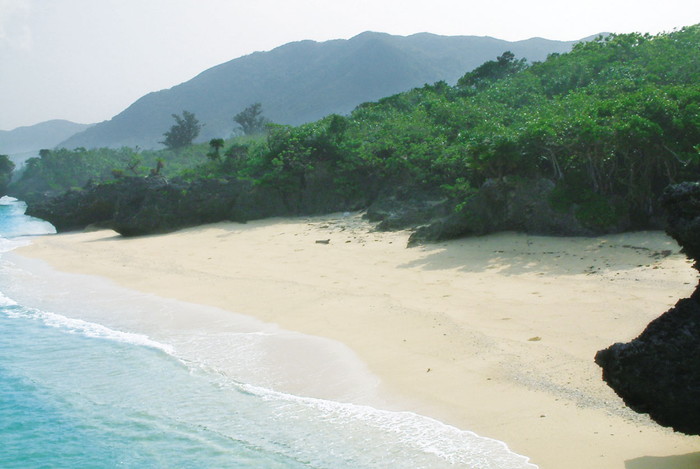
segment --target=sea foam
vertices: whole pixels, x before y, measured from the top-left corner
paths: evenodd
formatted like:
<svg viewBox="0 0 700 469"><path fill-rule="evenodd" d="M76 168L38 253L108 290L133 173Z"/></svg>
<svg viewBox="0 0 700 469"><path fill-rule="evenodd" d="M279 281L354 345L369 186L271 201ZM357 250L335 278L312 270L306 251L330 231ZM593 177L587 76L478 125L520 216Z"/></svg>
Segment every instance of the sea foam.
<svg viewBox="0 0 700 469"><path fill-rule="evenodd" d="M212 329L175 331L155 339L142 331L143 321L151 315L161 319L171 317L176 309L184 306L147 295L127 294L112 287L96 287L78 276L56 282L39 278L48 272L42 270L39 276L20 274L22 269L4 262L0 274L11 280L2 282L3 286L25 295L18 301L0 292L0 309L7 318L27 319L64 333L139 348L154 349L173 359L188 370L190 375L250 398L250 402L231 404L227 396L212 398L201 389L185 391L194 384L180 383L170 392L186 392L173 403L161 402L158 395L147 394L138 403L136 415L152 414L154 409L164 405L163 418L181 428L181 424L221 435L220 445L227 440L239 442L250 448L262 448L305 467L330 468L379 468L390 467L420 469L462 468L467 469L536 469L527 458L510 451L505 443L478 435L411 412L382 410L368 405L295 395L237 379L224 365L220 355L227 347L244 359L243 365L254 368L251 372L265 373L255 367L270 364L260 359L280 347L274 343L301 340L301 336L240 316L237 328L211 333ZM27 238L0 237L0 252L7 252L29 242ZM22 216L24 208L16 201L3 197L0 206L11 209L10 217ZM200 410L179 408L193 392L199 395ZM191 304L204 321L210 311L213 318L220 314ZM317 376L319 380L329 379L320 369L305 376ZM329 341L311 342L309 346L330 347ZM44 225L30 224L31 230L47 232ZM2 233L11 236L23 233L11 227ZM85 313L94 308L105 310L98 315ZM30 298L42 307L25 306ZM107 322L100 324L109 317L118 318L116 323ZM318 355L324 355L331 348L324 348ZM293 364L277 364L280 369ZM239 316L231 314L226 317L231 320ZM347 357L341 353L343 364Z"/></svg>
<svg viewBox="0 0 700 469"><path fill-rule="evenodd" d="M414 413L381 410L370 406L297 396L232 380L227 374L179 356L174 347L153 340L146 335L119 331L94 323L49 312L21 306L10 298L0 297L6 306L1 309L7 317L30 319L70 334L159 350L172 357L200 376L205 375L220 387L233 389L258 398L267 403L268 418L263 412L243 418L247 421L259 419L282 425L282 429L275 430L275 441L295 441L289 448L286 442L281 449L274 444L274 452L282 452L285 456L309 460L313 467L329 467L329 460L339 458L362 467L380 468L392 461L403 461L398 467L405 467L405 460L410 459L412 469L464 468L475 469L536 469L526 457L511 452L503 442L479 436L475 434ZM213 424L211 429L226 435L237 429L228 428L226 422ZM252 331L251 335L269 335ZM255 434L254 439L267 437Z"/></svg>
<svg viewBox="0 0 700 469"><path fill-rule="evenodd" d="M241 383L241 388L266 400L289 402L315 410L324 421L347 428L354 427L356 432L373 436L373 446L378 444L377 438L381 439L382 435L390 435L391 447L386 450L402 455L408 450L413 452L433 455L448 464L461 468L486 469L535 469L539 467L529 462L529 458L512 452L503 441L482 437L470 431L462 430L434 419L411 412L382 410L368 406L295 396ZM430 468L436 461L426 460L424 465L418 460L414 460L415 468L423 467Z"/></svg>
<svg viewBox="0 0 700 469"><path fill-rule="evenodd" d="M70 333L80 334L92 338L103 339L157 349L174 356L176 351L172 346L155 341L143 334L117 331L96 323L89 322L79 319L70 318L59 314L21 307L13 309L7 309L5 314L11 317L24 317L39 320L48 326L58 328ZM0 306L10 306L17 305L17 302L0 294Z"/></svg>

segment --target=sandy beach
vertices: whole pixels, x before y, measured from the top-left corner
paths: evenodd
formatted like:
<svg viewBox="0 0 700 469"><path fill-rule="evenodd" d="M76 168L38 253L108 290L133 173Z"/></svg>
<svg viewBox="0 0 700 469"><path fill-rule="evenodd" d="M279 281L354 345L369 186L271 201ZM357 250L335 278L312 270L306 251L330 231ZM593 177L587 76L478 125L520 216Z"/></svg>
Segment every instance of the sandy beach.
<svg viewBox="0 0 700 469"><path fill-rule="evenodd" d="M309 218L265 220L246 224L220 223L164 235L125 239L108 230L39 237L16 252L22 256L41 259L60 271L105 277L128 288L248 315L290 330L336 340L349 346L381 380L392 409L410 410L506 443L513 451L527 456L542 469L687 469L700 467L700 438L674 433L629 410L604 382L593 358L597 350L636 337L648 323L694 289L698 276L675 242L660 232L640 232L594 238L554 238L505 233L406 249L409 232L374 232L358 213Z"/></svg>

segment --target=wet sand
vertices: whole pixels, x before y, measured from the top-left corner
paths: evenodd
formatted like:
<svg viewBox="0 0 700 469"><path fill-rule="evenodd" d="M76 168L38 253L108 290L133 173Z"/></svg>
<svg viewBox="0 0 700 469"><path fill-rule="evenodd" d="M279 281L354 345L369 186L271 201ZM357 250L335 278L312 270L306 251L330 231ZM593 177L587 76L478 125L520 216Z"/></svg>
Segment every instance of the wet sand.
<svg viewBox="0 0 700 469"><path fill-rule="evenodd" d="M249 315L282 328L336 340L349 346L380 379L391 397L389 407L417 412L507 443L512 450L527 456L543 469L686 469L700 467L700 440L665 429L626 408L620 399L603 383L592 356L614 342L628 341L640 333L649 321L692 292L698 277L675 243L661 232L641 232L595 238L556 238L504 233L406 249L409 232L378 233L357 214L307 218L266 220L245 224L223 223L188 229L173 234L126 239L109 230L39 237L17 254L42 259L58 270L106 277L125 287Z"/></svg>

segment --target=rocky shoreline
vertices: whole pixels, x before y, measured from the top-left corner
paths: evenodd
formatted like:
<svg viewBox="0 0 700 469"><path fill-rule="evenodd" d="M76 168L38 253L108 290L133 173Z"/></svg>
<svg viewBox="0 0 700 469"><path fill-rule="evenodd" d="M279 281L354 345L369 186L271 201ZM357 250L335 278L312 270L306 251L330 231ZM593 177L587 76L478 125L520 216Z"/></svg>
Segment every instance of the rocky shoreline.
<svg viewBox="0 0 700 469"><path fill-rule="evenodd" d="M273 187L235 179L169 180L160 176L145 177L123 177L109 183L91 185L59 195L30 201L27 213L51 222L59 232L82 230L91 226L108 227L127 237L169 232L188 227L223 221L245 222L273 217L318 215L346 211L365 211L364 217L373 223L376 231L412 230L408 246L501 231L517 231L541 235L572 236L592 236L602 232L580 222L572 209L567 211L555 210L549 200L555 184L545 179L488 181L472 196L461 210L456 210L456 202L434 193L398 187L388 190L370 190L351 198L341 198L336 191L328 190L328 181L311 181L298 193L290 194ZM639 337L627 344L618 343L597 353L595 360L603 369L603 378L633 410L648 414L658 423L688 434L700 435L700 290L699 286L691 297L679 301L676 306L651 323ZM675 239L700 271L700 183L685 183L667 188L661 200L661 206L668 216L667 233ZM622 220L616 227L608 227L607 232L629 229ZM658 223L651 219L649 228L658 228Z"/></svg>
<svg viewBox="0 0 700 469"><path fill-rule="evenodd" d="M556 185L548 179L491 180L483 184L463 206L438 191L426 191L409 187L377 188L369 185L363 193L343 198L338 191L329 190L331 180L310 180L302 190L291 194L274 187L237 179L201 179L190 181L153 176L149 177L124 177L108 183L94 184L56 196L38 197L28 200L28 214L51 222L60 232L81 230L91 225L109 227L126 237L168 232L187 227L222 221L244 222L278 216L307 216L349 211L366 211L366 217L377 224L377 230L395 230L410 229L414 231L409 240L409 246L468 236L481 235L501 231L519 231L537 235L586 236L625 231L634 228L623 219L616 226L592 227L581 222L575 215L576 206L563 211L553 208L549 198ZM659 229L658 223L651 220L646 229Z"/></svg>
<svg viewBox="0 0 700 469"><path fill-rule="evenodd" d="M700 435L700 284L690 297L679 300L674 307L649 324L637 338L628 343L618 343L596 353L595 362L603 368L603 378L630 407L640 413L647 413L659 424L690 435ZM694 268L700 270L700 183L684 183L667 189L661 201L669 213L667 231L679 244L687 256L695 261Z"/></svg>

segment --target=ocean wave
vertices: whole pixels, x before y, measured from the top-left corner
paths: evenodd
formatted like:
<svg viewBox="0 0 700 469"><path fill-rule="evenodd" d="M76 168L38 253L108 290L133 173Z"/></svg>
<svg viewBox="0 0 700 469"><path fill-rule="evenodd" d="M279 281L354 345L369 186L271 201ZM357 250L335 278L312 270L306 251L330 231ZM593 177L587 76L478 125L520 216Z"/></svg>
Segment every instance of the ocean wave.
<svg viewBox="0 0 700 469"><path fill-rule="evenodd" d="M0 253L9 252L20 247L25 246L30 244L30 241L26 239L18 238L9 239L0 235Z"/></svg>
<svg viewBox="0 0 700 469"><path fill-rule="evenodd" d="M12 197L3 196L0 201L0 235L4 238L16 238L24 236L32 236L56 233L55 227L48 222L29 216L25 215L27 204ZM5 252L10 249L6 249L0 252Z"/></svg>
<svg viewBox="0 0 700 469"><path fill-rule="evenodd" d="M146 335L142 334L118 331L99 324L77 319L71 318L55 313L19 306L17 302L0 293L0 304L6 316L13 318L28 318L38 320L47 326L57 328L69 333L78 334L86 337L109 340L161 350L168 355L176 356L174 347L153 340Z"/></svg>
<svg viewBox="0 0 700 469"><path fill-rule="evenodd" d="M10 196L2 196L4 197L0 197L0 205L12 205L18 202L18 199L15 198Z"/></svg>
<svg viewBox="0 0 700 469"><path fill-rule="evenodd" d="M0 307L15 306L17 305L17 302L7 297L1 292L0 293Z"/></svg>
<svg viewBox="0 0 700 469"><path fill-rule="evenodd" d="M20 305L12 299L0 293L0 312L9 317L28 318L68 333L159 350L184 364L190 370L198 369L206 372L208 377L225 387L230 387L268 402L277 410L276 416L283 425L279 432L291 431L287 444L311 458L328 456L335 451L345 455L344 446L349 438L359 440L360 452L351 456L368 461L411 460L411 468L436 468L434 460L444 461L438 467L458 467L474 469L536 469L529 459L510 451L505 443L478 435L411 412L400 412L381 410L370 406L292 395L257 386L236 381L215 366L204 366L200 356L194 357L180 356L173 346L156 341L144 334L118 331L100 324ZM246 332L228 333L221 341L231 350L230 338L272 337L279 336L278 332L251 330ZM27 238L9 238L0 236L0 252L7 252L30 242ZM2 198L0 205L10 205L11 216L24 213L22 203L8 198ZM246 347L259 346L255 340L253 345L244 340L238 342L240 348L234 352L250 358L256 350L246 352ZM45 234L27 232L47 228L41 224L25 226L23 234ZM306 422L297 434L292 431L300 421ZM247 421L252 421L260 411L255 408ZM211 344L212 336L201 337L203 343ZM268 441L271 437L266 433L261 441ZM328 439L318 439L319 434L327 435ZM263 419L260 428L269 422ZM232 438L236 433L226 433ZM216 412L220 415L221 409L217 407ZM322 426L323 431L314 431ZM226 422L230 418L221 416ZM350 460L349 456L340 460Z"/></svg>
<svg viewBox="0 0 700 469"><path fill-rule="evenodd" d="M12 299L0 293L0 309L6 316L27 318L39 321L47 326L57 328L68 333L156 349L174 358L191 370L203 372L222 387L232 388L265 401L273 408L278 409L269 416L281 422L291 423L299 419L305 422L303 431L293 434L294 439L304 440L294 444L293 452L300 451L313 459L329 451L344 454L348 439L355 440L360 446L367 445L367 454L360 455L353 453L352 457L367 463L366 467L376 467L393 458L400 462L410 458L413 469L428 469L454 467L474 469L536 469L529 459L510 451L505 443L445 424L437 420L414 413L382 410L369 406L293 395L237 381L213 367L179 356L174 347L158 342L143 334L118 331L99 324L19 305ZM259 336L276 335L268 332L254 331L242 335ZM344 429L336 435L327 429ZM324 439L317 439L318 434L329 435ZM323 462L319 467L326 467Z"/></svg>
<svg viewBox="0 0 700 469"><path fill-rule="evenodd" d="M361 432L391 435L404 446L421 453L430 454L456 467L467 467L473 469L537 469L537 466L529 462L529 458L512 452L504 442L480 436L476 434L412 412L382 410L369 406L296 396L238 382L237 386L243 391L257 396L265 400L292 403L311 409L321 414L324 421L346 428L355 425L359 426Z"/></svg>

